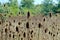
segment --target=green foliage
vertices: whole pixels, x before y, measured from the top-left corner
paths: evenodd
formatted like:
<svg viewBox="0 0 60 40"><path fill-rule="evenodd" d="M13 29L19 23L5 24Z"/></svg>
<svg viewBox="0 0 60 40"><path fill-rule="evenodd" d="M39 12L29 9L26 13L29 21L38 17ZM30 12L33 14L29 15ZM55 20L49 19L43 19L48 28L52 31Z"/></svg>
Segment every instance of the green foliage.
<svg viewBox="0 0 60 40"><path fill-rule="evenodd" d="M13 16L16 16L19 10L19 8L17 4L18 4L17 0L9 0L9 2L4 4L0 6L0 14L2 12L3 13L7 13L7 17L8 16L12 13Z"/></svg>
<svg viewBox="0 0 60 40"><path fill-rule="evenodd" d="M40 7L41 9L40 8L41 12L41 13L48 14L48 12L53 12L54 5L53 4L52 0L44 0L41 5Z"/></svg>
<svg viewBox="0 0 60 40"><path fill-rule="evenodd" d="M10 2L10 6L9 7L10 13L13 13L11 14L16 15L18 12L19 11L18 4L17 0L9 0Z"/></svg>
<svg viewBox="0 0 60 40"><path fill-rule="evenodd" d="M27 15L25 14L29 11L31 13L35 12L34 11L34 0L21 0L20 11L23 13L21 14Z"/></svg>
<svg viewBox="0 0 60 40"><path fill-rule="evenodd" d="M58 0L57 9L56 11L60 13L60 0Z"/></svg>
<svg viewBox="0 0 60 40"><path fill-rule="evenodd" d="M0 2L0 13L4 13L4 10L2 4Z"/></svg>
<svg viewBox="0 0 60 40"><path fill-rule="evenodd" d="M21 7L32 8L32 7L34 4L33 5L34 0L21 0L21 6L20 4Z"/></svg>
<svg viewBox="0 0 60 40"><path fill-rule="evenodd" d="M1 4L0 5L0 13L4 12L3 11Z"/></svg>
<svg viewBox="0 0 60 40"><path fill-rule="evenodd" d="M22 12L21 13L23 16L26 15L26 14L28 11L32 14L30 15L36 15L41 13L45 14L49 14L49 12L55 12L53 13L60 12L60 0L58 0L58 4L57 5L53 3L53 0L42 0L44 1L40 4L34 5L34 0L21 0L21 4L19 5L17 1L18 0L9 0L9 2L4 4L1 4L0 2L0 13L7 13L7 16L12 14L12 15L16 16L18 12Z"/></svg>

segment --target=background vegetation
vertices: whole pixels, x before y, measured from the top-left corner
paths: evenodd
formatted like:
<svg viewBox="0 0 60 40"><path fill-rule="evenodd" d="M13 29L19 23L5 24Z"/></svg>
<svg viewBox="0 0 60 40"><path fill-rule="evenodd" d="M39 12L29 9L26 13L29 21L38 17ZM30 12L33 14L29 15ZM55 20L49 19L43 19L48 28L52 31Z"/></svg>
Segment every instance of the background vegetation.
<svg viewBox="0 0 60 40"><path fill-rule="evenodd" d="M16 16L19 12L21 15L25 15L28 11L33 15L42 14L46 15L50 13L48 12L51 12L55 14L58 13L60 13L60 0L57 0L58 3L57 4L52 1L54 0L45 0L40 4L35 5L34 2L34 0L21 0L21 4L19 5L17 0L9 0L9 2L2 4L0 2L0 13L8 14L7 15L7 16L12 14L12 15Z"/></svg>

